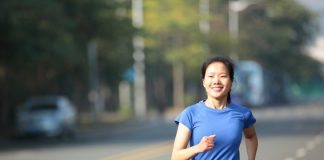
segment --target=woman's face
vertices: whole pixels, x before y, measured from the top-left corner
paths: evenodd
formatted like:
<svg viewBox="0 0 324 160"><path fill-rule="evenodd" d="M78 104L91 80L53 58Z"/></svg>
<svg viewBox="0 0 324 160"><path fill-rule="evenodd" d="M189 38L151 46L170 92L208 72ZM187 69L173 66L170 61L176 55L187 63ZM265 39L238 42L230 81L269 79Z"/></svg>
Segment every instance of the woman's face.
<svg viewBox="0 0 324 160"><path fill-rule="evenodd" d="M203 85L206 91L208 98L211 98L219 100L227 100L227 96L230 90L232 85L232 81L230 78L229 72L228 71L225 65L221 62L214 62L210 64L209 64L206 70L205 75L203 81Z"/></svg>

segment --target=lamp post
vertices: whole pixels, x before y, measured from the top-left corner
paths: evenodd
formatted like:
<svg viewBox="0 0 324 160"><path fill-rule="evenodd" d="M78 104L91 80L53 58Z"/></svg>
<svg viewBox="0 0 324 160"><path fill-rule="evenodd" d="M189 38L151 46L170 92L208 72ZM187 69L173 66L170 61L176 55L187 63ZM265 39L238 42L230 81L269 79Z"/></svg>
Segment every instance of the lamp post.
<svg viewBox="0 0 324 160"><path fill-rule="evenodd" d="M134 64L135 75L134 80L134 104L135 116L138 118L144 118L146 115L146 98L145 77L145 64L144 43L144 39L141 35L137 34L133 37L133 44L134 50L133 54ZM132 0L132 22L134 27L140 30L143 26L144 21L143 20L143 0Z"/></svg>
<svg viewBox="0 0 324 160"><path fill-rule="evenodd" d="M252 3L251 1L241 0L230 0L229 3L229 10L228 8L229 14L229 19L228 23L229 31L229 35L231 40L234 41L234 42L236 46L239 36L239 12L240 12L246 9ZM230 55L234 60L238 61L238 55L236 49L232 48Z"/></svg>

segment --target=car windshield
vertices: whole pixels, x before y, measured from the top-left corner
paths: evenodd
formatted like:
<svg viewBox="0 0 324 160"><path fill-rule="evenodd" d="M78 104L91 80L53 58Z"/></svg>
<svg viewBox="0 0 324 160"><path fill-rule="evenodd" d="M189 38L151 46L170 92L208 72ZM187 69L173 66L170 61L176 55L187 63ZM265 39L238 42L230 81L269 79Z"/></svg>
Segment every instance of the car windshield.
<svg viewBox="0 0 324 160"><path fill-rule="evenodd" d="M44 111L51 110L55 110L57 109L57 105L53 104L37 104L39 105L34 105L29 108L28 110L31 111Z"/></svg>

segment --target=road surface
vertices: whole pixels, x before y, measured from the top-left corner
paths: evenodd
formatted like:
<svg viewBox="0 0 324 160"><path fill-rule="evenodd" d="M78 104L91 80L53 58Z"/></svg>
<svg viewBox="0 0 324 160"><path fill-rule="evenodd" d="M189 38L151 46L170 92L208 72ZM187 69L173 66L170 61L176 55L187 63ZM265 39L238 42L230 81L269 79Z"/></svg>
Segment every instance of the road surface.
<svg viewBox="0 0 324 160"><path fill-rule="evenodd" d="M55 160L59 159L76 160L165 160L170 159L173 141L176 131L176 127L172 120L174 117L170 116L166 118L152 118L141 120L131 121L117 125L102 126L91 131L83 131L79 133L75 140L38 139L34 140L0 140L0 160ZM296 105L284 106L268 107L260 109L253 109L253 113L257 119L256 127L259 140L259 145L257 157L258 160L321 160L324 156L324 103L317 103L315 104ZM241 149L241 159L246 160L244 142L242 142Z"/></svg>

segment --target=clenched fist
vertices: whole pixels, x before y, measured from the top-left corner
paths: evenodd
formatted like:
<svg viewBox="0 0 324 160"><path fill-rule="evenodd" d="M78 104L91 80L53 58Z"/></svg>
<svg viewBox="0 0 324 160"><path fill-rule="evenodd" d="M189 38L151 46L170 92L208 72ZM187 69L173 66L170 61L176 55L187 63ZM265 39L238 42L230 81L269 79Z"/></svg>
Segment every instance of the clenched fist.
<svg viewBox="0 0 324 160"><path fill-rule="evenodd" d="M196 146L198 147L200 152L204 152L209 150L213 148L214 147L214 143L216 135L211 135L209 136L204 136L201 140L199 144Z"/></svg>

